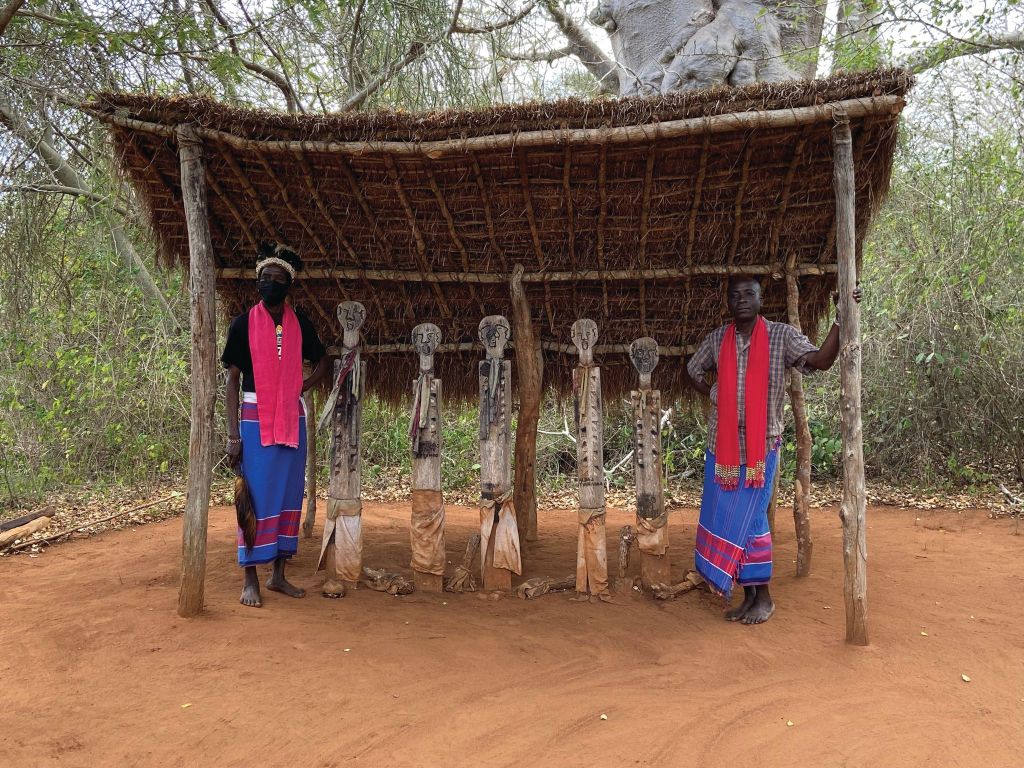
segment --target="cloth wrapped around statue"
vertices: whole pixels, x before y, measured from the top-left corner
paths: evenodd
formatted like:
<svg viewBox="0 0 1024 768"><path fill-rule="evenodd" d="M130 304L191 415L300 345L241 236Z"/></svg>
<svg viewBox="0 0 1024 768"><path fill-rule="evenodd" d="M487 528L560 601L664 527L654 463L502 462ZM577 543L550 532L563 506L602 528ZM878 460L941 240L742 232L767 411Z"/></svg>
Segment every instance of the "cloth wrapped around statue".
<svg viewBox="0 0 1024 768"><path fill-rule="evenodd" d="M412 494L412 508L410 536L412 555L410 565L417 572L443 576L445 568L445 540L444 536L445 516L441 491L413 489Z"/></svg>
<svg viewBox="0 0 1024 768"><path fill-rule="evenodd" d="M645 518L638 515L636 521L636 538L638 546L641 552L654 555L664 555L669 544L667 527L668 514L666 510L654 518Z"/></svg>
<svg viewBox="0 0 1024 768"><path fill-rule="evenodd" d="M357 499L337 499L329 498L325 523L325 531L317 570L323 567L326 552L333 533L334 551L334 571L339 578L349 582L357 582L361 576L362 548L361 515L361 501Z"/></svg>
<svg viewBox="0 0 1024 768"><path fill-rule="evenodd" d="M494 499L480 498L481 526L481 565L482 573L492 535L494 539L493 558L493 568L506 569L520 576L521 572L521 556L515 509L512 500L512 490L510 489L499 497Z"/></svg>
<svg viewBox="0 0 1024 768"><path fill-rule="evenodd" d="M588 592L592 595L608 595L606 531L605 530L605 509L578 509L579 528L577 554L576 590L579 594Z"/></svg>

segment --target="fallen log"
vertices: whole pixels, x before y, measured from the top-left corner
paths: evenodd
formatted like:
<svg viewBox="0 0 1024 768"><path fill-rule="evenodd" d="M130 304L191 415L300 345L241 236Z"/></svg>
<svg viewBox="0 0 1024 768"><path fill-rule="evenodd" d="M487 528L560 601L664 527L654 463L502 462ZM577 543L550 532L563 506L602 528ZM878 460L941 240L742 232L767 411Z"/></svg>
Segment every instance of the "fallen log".
<svg viewBox="0 0 1024 768"><path fill-rule="evenodd" d="M40 530L47 528L52 518L48 516L40 516L25 524L0 533L0 549L6 548L8 544L24 538Z"/></svg>
<svg viewBox="0 0 1024 768"><path fill-rule="evenodd" d="M65 536L69 535L85 528L115 519L119 517L180 498L183 494L178 491L169 496L161 499L146 503L124 510L119 511L101 519L89 521L66 529L46 537L23 541L18 544L9 547L9 551L14 551L29 547L34 544L51 543Z"/></svg>
<svg viewBox="0 0 1024 768"><path fill-rule="evenodd" d="M0 533L16 528L21 527L41 517L53 517L55 513L54 508L48 505L39 509L17 518L0 522Z"/></svg>

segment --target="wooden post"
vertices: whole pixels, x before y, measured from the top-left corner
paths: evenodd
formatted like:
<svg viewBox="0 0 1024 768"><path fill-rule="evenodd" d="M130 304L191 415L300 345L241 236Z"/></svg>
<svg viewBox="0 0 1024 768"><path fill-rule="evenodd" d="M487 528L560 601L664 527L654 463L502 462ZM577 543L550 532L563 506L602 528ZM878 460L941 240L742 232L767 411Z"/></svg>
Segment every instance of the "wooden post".
<svg viewBox="0 0 1024 768"><path fill-rule="evenodd" d="M208 218L202 144L192 126L180 126L177 130L183 203L189 239L189 277L191 344L191 418L187 496L183 527L182 563L178 605L178 614L184 617L196 616L203 611L208 515L214 447L214 412L217 387L215 264Z"/></svg>
<svg viewBox="0 0 1024 768"><path fill-rule="evenodd" d="M790 368L788 386L795 425L796 447L796 475L794 483L794 495L793 512L797 543L796 577L804 577L810 574L813 546L809 516L809 505L811 482L812 437L810 433L801 373ZM799 290L797 276L792 273L796 255L790 257L786 278L787 284L787 306L789 323L802 332L799 310Z"/></svg>
<svg viewBox="0 0 1024 768"><path fill-rule="evenodd" d="M634 433L634 467L637 502L636 537L640 554L642 587L649 590L656 584L671 585L667 522L662 481L662 461L660 391L652 389L651 375L658 362L657 342L653 338L643 337L630 344L630 359L640 375L638 389L631 392Z"/></svg>
<svg viewBox="0 0 1024 768"><path fill-rule="evenodd" d="M572 325L571 338L578 351L578 364L573 373L574 413L577 436L577 473L579 481L578 538L576 582L577 599L589 599L592 595L606 601L610 598L608 585L603 462L603 401L601 387L601 370L593 362L593 352L598 336L598 327L592 319L580 319Z"/></svg>
<svg viewBox="0 0 1024 768"><path fill-rule="evenodd" d="M306 484L306 507L302 530L303 538L311 538L316 516L317 496L317 430L315 426L307 429ZM314 390L309 390L304 396L307 417L307 425L311 424L317 412L316 407L316 400Z"/></svg>
<svg viewBox="0 0 1024 768"><path fill-rule="evenodd" d="M530 310L522 285L524 269L520 263L514 266L511 284L513 335L516 342L516 361L519 401L519 410L515 441L515 467L514 500L520 537L528 541L538 540L536 485L537 432L543 395L543 359L532 324Z"/></svg>
<svg viewBox="0 0 1024 768"><path fill-rule="evenodd" d="M835 115L836 123L833 129L834 183L836 198L836 246L839 269L838 273L840 333L841 425L843 445L843 497L840 514L843 523L844 585L847 642L859 645L868 645L867 608L866 497L862 437L861 394L861 354L859 305L852 299L857 280L856 266L855 195L851 132L848 115L838 110Z"/></svg>
<svg viewBox="0 0 1024 768"><path fill-rule="evenodd" d="M419 354L419 375L413 384L413 403L409 430L412 456L412 507L410 537L415 586L419 591L442 592L445 564L445 523L441 479L441 450L442 446L441 409L441 380L434 377L434 354L441 340L441 332L437 325L427 323L415 326L412 333L412 341Z"/></svg>
<svg viewBox="0 0 1024 768"><path fill-rule="evenodd" d="M487 357L479 365L479 426L481 481L481 553L483 584L485 590L511 591L511 573L521 574L520 544L512 491L511 454L511 364L502 357L510 335L509 321L501 315L483 317L479 326L479 336Z"/></svg>
<svg viewBox="0 0 1024 768"><path fill-rule="evenodd" d="M341 355L335 364L335 386L328 404L332 428L331 458L327 508L320 556L317 567L326 566L328 576L321 593L328 597L343 597L348 589L356 588L362 572L361 489L361 420L365 381L365 365L359 357L359 331L365 319L365 308L359 302L347 301L338 304L337 315L343 331Z"/></svg>

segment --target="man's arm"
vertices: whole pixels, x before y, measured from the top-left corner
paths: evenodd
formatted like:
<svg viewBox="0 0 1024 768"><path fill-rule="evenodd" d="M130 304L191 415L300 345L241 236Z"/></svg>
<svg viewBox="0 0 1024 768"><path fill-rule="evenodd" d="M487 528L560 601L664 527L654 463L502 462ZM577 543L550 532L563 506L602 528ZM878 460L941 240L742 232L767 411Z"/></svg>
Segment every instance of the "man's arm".
<svg viewBox="0 0 1024 768"><path fill-rule="evenodd" d="M703 341L687 365L687 371L689 379L694 389L706 396L710 396L712 387L707 383L707 373L714 368L714 360L711 345L711 336L707 336Z"/></svg>
<svg viewBox="0 0 1024 768"><path fill-rule="evenodd" d="M310 377L303 382L302 391L304 393L318 384L323 380L332 366L332 359L330 355L325 354L320 359Z"/></svg>
<svg viewBox="0 0 1024 768"><path fill-rule="evenodd" d="M838 357L839 349L839 317L832 325L825 339L818 351L808 353L803 358L804 367L816 370L823 371L830 369ZM862 296L862 291L858 284L853 293L854 302L860 303ZM838 294L833 294L834 301L838 302Z"/></svg>
<svg viewBox="0 0 1024 768"><path fill-rule="evenodd" d="M226 411L228 442L226 448L226 456L231 467L237 467L241 460L242 448L240 436L238 412L239 404L239 395L241 371L238 367L232 365L228 369L228 376L226 390Z"/></svg>

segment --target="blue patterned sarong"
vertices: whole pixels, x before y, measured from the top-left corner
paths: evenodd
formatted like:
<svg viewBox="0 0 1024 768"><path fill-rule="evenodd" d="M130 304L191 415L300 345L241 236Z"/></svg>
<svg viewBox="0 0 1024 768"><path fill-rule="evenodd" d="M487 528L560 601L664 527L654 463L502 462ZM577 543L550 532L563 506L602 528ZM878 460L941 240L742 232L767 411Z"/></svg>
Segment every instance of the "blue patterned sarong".
<svg viewBox="0 0 1024 768"><path fill-rule="evenodd" d="M696 541L695 562L697 570L717 593L729 597L735 583L747 586L769 583L772 573L772 544L767 515L775 480L779 452L777 444L765 457L766 482L763 488L745 487L746 465L741 465L739 487L733 490L724 490L715 481L715 456L707 451L700 516Z"/></svg>
<svg viewBox="0 0 1024 768"><path fill-rule="evenodd" d="M279 558L289 558L296 553L305 479L306 449L306 419L300 405L299 443L297 449L281 445L261 446L257 406L253 393L245 393L241 409L240 436L243 442L242 461L242 473L251 494L257 519L257 529L254 548L247 551L240 528L237 536L239 565L244 567L267 563Z"/></svg>

